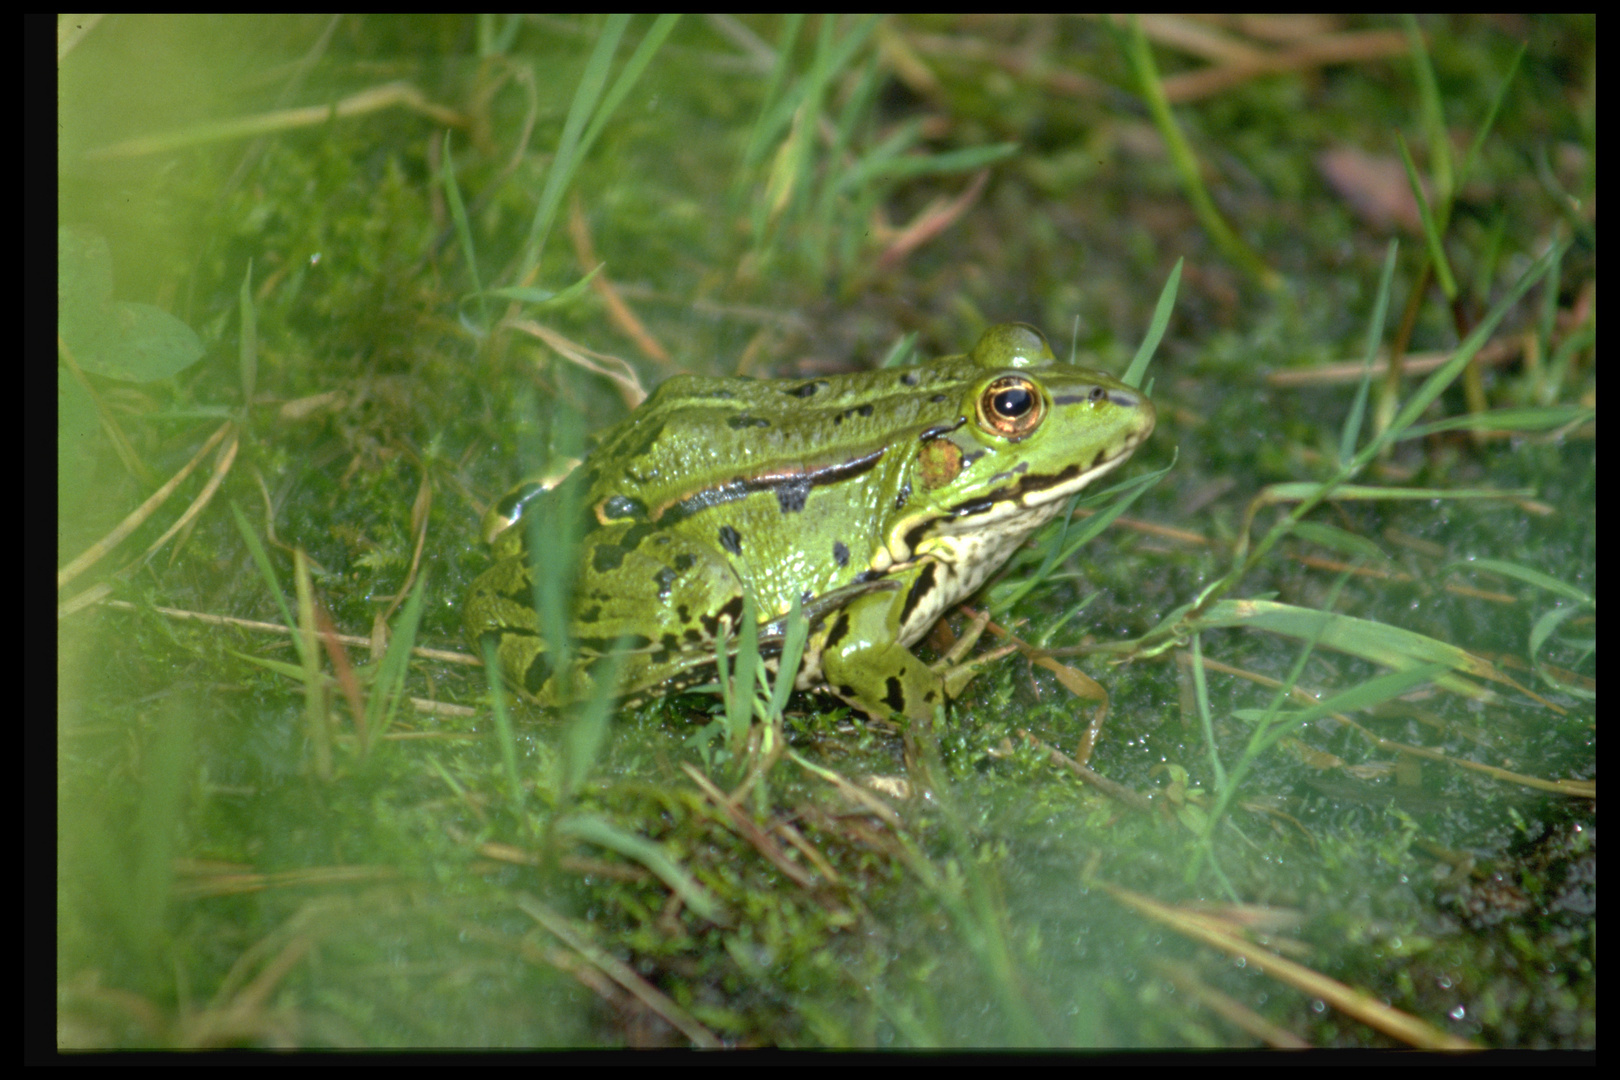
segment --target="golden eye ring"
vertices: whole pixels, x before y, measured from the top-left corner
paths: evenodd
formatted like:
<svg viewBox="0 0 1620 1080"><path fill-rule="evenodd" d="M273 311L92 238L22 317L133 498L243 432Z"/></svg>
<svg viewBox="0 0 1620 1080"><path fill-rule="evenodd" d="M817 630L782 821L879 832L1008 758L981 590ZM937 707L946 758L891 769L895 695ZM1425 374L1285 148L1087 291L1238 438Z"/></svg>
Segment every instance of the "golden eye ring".
<svg viewBox="0 0 1620 1080"><path fill-rule="evenodd" d="M1047 412L1046 400L1039 388L1033 381L1020 375L1006 375L993 380L980 395L977 402L978 423L982 429L1015 442L1027 437L1040 426Z"/></svg>

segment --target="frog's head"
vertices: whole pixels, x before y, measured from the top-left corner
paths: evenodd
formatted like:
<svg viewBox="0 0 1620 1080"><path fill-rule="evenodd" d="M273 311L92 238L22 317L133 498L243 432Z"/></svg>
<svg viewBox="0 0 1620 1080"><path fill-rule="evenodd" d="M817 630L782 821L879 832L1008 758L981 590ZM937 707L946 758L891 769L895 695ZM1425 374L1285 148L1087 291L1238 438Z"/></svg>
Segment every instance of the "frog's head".
<svg viewBox="0 0 1620 1080"><path fill-rule="evenodd" d="M897 534L917 537L919 525L932 534L962 534L1004 528L1031 529L1056 513L1056 504L1123 462L1150 435L1155 423L1154 405L1143 393L1103 373L1057 362L1045 338L1031 326L1007 324L988 328L969 356L975 374L963 383L954 421L923 431L913 473L911 505L907 506L906 527Z"/></svg>

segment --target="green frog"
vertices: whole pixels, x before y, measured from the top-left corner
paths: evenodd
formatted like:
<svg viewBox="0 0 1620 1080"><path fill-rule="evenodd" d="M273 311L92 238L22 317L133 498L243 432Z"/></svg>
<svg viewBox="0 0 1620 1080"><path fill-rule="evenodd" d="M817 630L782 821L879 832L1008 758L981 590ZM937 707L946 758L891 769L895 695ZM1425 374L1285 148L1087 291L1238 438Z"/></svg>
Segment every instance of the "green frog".
<svg viewBox="0 0 1620 1080"><path fill-rule="evenodd" d="M605 653L621 649L618 694L670 693L712 679L718 642L736 640L747 596L758 614L761 654L773 665L795 598L811 626L795 687L824 690L872 717L924 719L962 688L909 651L947 608L971 594L1077 491L1125 461L1155 427L1155 407L1143 393L1102 373L1057 362L1045 338L1030 326L1010 324L989 327L971 352L914 366L819 378L672 377L616 426L559 485L523 484L490 509L484 524L495 561L473 584L463 614L475 649L491 642L509 684L541 706L559 706L590 697ZM580 556L568 610L574 653L566 666L553 664L541 636L532 571L530 514L573 515Z"/></svg>

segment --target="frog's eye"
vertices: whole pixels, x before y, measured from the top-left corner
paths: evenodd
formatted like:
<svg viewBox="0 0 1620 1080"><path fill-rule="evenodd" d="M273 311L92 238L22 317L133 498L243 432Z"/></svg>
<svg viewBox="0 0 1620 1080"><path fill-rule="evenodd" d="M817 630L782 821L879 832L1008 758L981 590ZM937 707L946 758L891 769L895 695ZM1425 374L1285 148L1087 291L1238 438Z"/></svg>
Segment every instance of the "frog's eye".
<svg viewBox="0 0 1620 1080"><path fill-rule="evenodd" d="M977 403L978 420L981 428L1014 441L1021 440L1038 428L1044 418L1046 409L1045 400L1038 387L1028 379L1018 375L1009 375L997 379L990 383L981 394Z"/></svg>

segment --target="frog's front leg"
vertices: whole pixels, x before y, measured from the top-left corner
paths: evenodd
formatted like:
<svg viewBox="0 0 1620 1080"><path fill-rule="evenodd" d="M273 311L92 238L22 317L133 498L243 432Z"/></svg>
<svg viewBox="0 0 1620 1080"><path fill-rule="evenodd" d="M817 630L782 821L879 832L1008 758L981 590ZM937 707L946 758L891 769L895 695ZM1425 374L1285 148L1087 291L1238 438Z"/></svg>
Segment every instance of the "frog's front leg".
<svg viewBox="0 0 1620 1080"><path fill-rule="evenodd" d="M902 620L910 592L909 582L903 581L899 589L878 591L859 597L831 616L821 655L822 675L831 691L849 704L874 717L885 718L897 712L912 720L930 720L936 706L943 705L947 698L945 680L899 642Z"/></svg>

